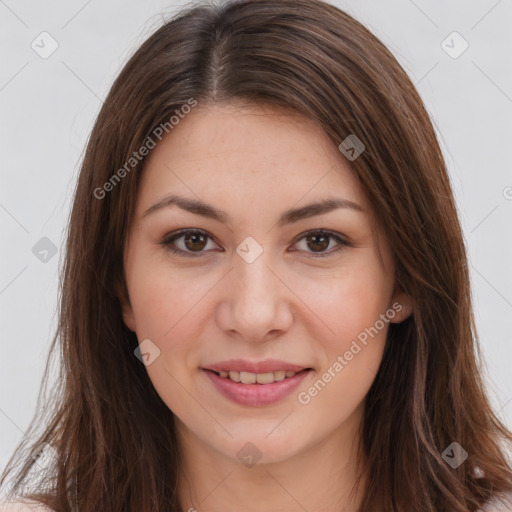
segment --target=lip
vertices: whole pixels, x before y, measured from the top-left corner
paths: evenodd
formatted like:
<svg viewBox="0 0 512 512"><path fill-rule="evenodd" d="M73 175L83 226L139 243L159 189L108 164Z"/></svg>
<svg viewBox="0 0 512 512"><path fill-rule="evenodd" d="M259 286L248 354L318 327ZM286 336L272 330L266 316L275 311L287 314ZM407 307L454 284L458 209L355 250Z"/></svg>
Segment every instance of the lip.
<svg viewBox="0 0 512 512"><path fill-rule="evenodd" d="M269 384L250 384L238 383L218 375L211 370L207 369L202 369L202 371L210 380L219 393L230 400L240 405L251 406L255 407L272 405L283 400L291 394L307 376L311 373L312 369L303 369L299 368L299 373L289 378ZM252 372L255 373L266 373L264 372ZM281 366L280 369L286 369Z"/></svg>
<svg viewBox="0 0 512 512"><path fill-rule="evenodd" d="M204 370L211 370L216 372L225 371L243 371L253 373L268 373L282 370L289 371L299 372L310 367L302 365L298 365L275 359L269 359L262 361L256 362L243 359L233 359L210 365L203 367Z"/></svg>

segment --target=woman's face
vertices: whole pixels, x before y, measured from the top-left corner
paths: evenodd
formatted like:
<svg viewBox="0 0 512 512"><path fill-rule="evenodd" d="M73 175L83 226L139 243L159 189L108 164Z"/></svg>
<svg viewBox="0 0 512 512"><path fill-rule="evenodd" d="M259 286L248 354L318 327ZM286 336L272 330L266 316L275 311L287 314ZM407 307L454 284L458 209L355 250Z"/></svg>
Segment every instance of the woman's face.
<svg viewBox="0 0 512 512"><path fill-rule="evenodd" d="M123 304L124 322L137 334L148 374L158 394L176 416L179 434L229 458L245 462L247 455L264 462L276 462L300 453L337 434L355 433L360 425L364 400L379 367L390 322L400 322L412 311L409 298L395 290L393 257L385 237L378 231L378 248L371 226L371 211L349 165L323 131L311 121L275 110L231 106L199 107L190 112L149 154L139 189L135 217L125 252L125 271L130 304ZM328 200L341 202L335 208L312 207ZM181 199L165 205L170 195ZM349 135L340 133L340 142Z"/></svg>

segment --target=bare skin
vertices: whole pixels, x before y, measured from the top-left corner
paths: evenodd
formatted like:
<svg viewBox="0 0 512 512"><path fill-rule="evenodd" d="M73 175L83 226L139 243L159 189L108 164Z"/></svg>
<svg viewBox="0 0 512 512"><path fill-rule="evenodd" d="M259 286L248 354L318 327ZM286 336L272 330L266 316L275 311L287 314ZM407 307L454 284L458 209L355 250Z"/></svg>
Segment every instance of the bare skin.
<svg viewBox="0 0 512 512"><path fill-rule="evenodd" d="M370 206L349 165L326 135L314 122L266 107L198 106L150 153L140 185L134 221L125 251L125 270L130 302L123 305L124 321L141 342L148 338L161 352L146 369L157 392L175 415L182 461L178 494L184 511L207 512L261 511L318 512L328 510L355 511L362 498L361 489L350 495L356 476L356 449L362 422L365 398L380 364L390 322L401 322L412 313L411 299L395 286L392 252L381 231L372 231ZM275 404L260 406L239 405L224 396L212 385L203 368L235 357L255 361L278 359L312 369L296 390ZM284 211L324 200L329 197L352 202L362 209L340 208L280 226L276 221ZM230 216L222 221L186 211L174 205L143 213L170 193L210 204ZM357 337L390 310L394 313L357 353L346 356ZM190 255L174 253L160 242L169 235L183 228L205 232L205 238L176 238L173 246ZM235 250L250 236L263 251L250 264ZM245 447L262 457L250 468L238 452ZM332 237L321 240L309 231L330 230L348 242L347 246ZM307 391L321 378L329 382L316 393ZM340 355L345 360L341 371L332 370Z"/></svg>

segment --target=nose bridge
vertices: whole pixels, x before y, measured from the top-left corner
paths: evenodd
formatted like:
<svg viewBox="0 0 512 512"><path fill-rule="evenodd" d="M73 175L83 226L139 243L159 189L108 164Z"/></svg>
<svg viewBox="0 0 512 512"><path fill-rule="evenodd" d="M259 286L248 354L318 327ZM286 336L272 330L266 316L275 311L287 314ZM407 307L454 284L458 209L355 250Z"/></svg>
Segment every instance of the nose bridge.
<svg viewBox="0 0 512 512"><path fill-rule="evenodd" d="M235 275L239 286L244 292L257 296L264 292L265 288L274 277L268 268L274 264L272 261L272 254L270 250L265 250L263 246L264 242L259 243L254 237L248 236L238 245L233 259L235 267Z"/></svg>
<svg viewBox="0 0 512 512"><path fill-rule="evenodd" d="M250 308L257 305L260 309L265 304L271 307L274 299L277 285L276 278L269 268L272 265L269 253L263 252L252 261L249 261L238 255L235 258L235 271L233 276L236 280L235 286L237 298L237 304Z"/></svg>
<svg viewBox="0 0 512 512"><path fill-rule="evenodd" d="M286 328L291 315L287 314L286 306L282 303L284 299L282 285L272 270L273 264L272 254L262 251L254 258L254 251L251 258L247 258L243 252L234 256L233 267L231 274L232 283L230 296L227 301L229 305L228 324L223 326L229 330L236 330L243 338L257 340L264 338L267 332Z"/></svg>

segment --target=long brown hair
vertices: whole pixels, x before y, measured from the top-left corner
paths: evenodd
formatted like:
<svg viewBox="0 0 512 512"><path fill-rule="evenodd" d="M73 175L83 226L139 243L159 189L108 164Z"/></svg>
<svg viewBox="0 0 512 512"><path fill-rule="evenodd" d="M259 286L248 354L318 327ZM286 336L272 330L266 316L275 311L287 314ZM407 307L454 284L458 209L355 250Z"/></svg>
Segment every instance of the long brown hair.
<svg viewBox="0 0 512 512"><path fill-rule="evenodd" d="M368 479L360 512L405 512L476 511L490 499L512 491L512 472L504 454L512 435L491 410L480 375L480 358L472 309L465 247L446 168L429 116L413 84L389 50L360 23L336 7L317 0L246 0L191 6L160 27L131 57L111 88L91 133L77 184L69 225L65 261L62 269L59 325L50 350L62 359L56 388L38 409L26 437L9 462L0 483L5 483L19 461L11 491L45 503L56 511L179 511L177 488L179 454L172 413L154 390L144 365L133 355L139 341L123 322L119 296L127 297L123 268L124 243L132 221L144 158L126 168L126 163L156 129L192 100L205 104L238 101L291 109L317 122L337 146L352 133L365 144L366 150L350 164L390 242L396 263L396 280L414 300L414 314L401 324L391 324L382 363L367 397L362 437ZM468 453L468 459L454 469L441 454L455 441ZM34 454L41 446L52 447L56 455L43 471L35 472ZM44 431L30 441L32 432L41 423ZM124 166L123 178L112 182L113 175ZM29 479L37 485L24 486Z"/></svg>

